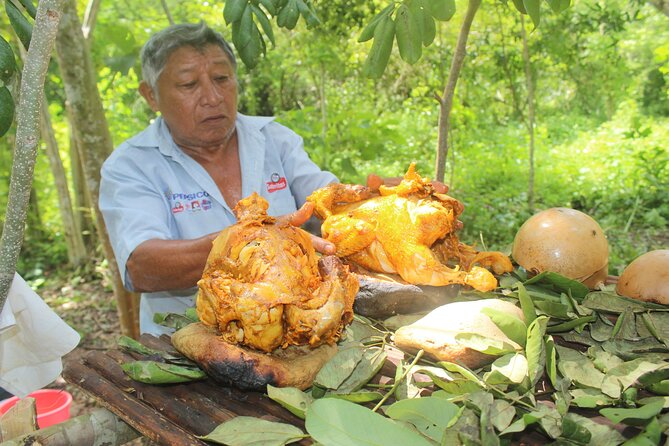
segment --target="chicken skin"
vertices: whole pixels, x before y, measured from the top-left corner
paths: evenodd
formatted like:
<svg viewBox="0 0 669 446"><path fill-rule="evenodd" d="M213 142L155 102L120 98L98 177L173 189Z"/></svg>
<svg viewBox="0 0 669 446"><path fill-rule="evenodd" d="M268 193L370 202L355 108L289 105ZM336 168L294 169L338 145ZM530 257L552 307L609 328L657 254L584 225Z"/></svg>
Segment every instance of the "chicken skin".
<svg viewBox="0 0 669 446"><path fill-rule="evenodd" d="M336 256L317 257L308 233L287 223L279 222L267 214L268 202L255 193L240 201L234 209L238 222L222 231L215 240L202 277L198 284L199 290L196 303L199 318L206 325L218 327L223 339L233 344L240 344L266 352L291 345L308 345L315 347L325 343L335 343L340 337L344 326L352 320L354 298L358 290L358 280Z"/></svg>
<svg viewBox="0 0 669 446"><path fill-rule="evenodd" d="M416 172L412 162L402 181L395 187L380 186L378 193L365 186L338 184L332 184L313 192L307 200L314 203L316 215L323 220L321 230L324 238L336 245L337 256L371 271L398 274L404 281L414 284L438 286L458 283L468 285L480 291L488 291L497 287L497 281L491 272L482 267L491 267L497 274L512 271L512 264L508 257L498 252L478 252L473 248L459 242L455 234L458 223L457 218L463 211L463 203L445 194L436 193L429 179L423 178ZM459 265L449 266L454 261Z"/></svg>

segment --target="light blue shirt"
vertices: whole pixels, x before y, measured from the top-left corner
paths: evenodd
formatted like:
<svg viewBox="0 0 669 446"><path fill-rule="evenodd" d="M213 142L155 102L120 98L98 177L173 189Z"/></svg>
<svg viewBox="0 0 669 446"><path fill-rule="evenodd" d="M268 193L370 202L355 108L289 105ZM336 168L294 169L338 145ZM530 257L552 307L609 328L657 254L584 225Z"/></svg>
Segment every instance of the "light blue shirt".
<svg viewBox="0 0 669 446"><path fill-rule="evenodd" d="M104 163L101 172L99 203L124 284L129 290L134 289L125 265L137 245L151 239L194 239L223 229L236 222L236 218L211 177L202 166L186 154L175 144L163 119L159 117L145 130L121 144ZM338 180L333 174L322 170L310 160L303 147L303 139L291 130L277 123L271 117L251 117L238 114L236 123L242 179L242 198L256 192L269 202L268 214L277 216L290 213L302 206L310 192ZM140 306L140 332L159 335L170 331L152 321L154 312L182 313L186 308L194 305L193 298L197 288L142 294Z"/></svg>

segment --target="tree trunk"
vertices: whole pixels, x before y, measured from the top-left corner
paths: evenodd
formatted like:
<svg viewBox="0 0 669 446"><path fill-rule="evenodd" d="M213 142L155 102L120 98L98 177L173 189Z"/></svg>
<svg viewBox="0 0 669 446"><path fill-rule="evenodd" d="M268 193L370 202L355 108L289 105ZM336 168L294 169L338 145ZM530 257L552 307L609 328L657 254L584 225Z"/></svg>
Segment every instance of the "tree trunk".
<svg viewBox="0 0 669 446"><path fill-rule="evenodd" d="M72 130L82 164L88 192L95 210L95 223L99 239L108 262L111 283L116 301L123 334L133 337L138 337L138 304L137 295L124 289L121 278L105 225L97 204L99 195L100 169L104 160L113 150L112 141L98 90L87 43L83 35L77 13L75 0L66 0L62 21L56 41L56 50L69 108Z"/></svg>
<svg viewBox="0 0 669 446"><path fill-rule="evenodd" d="M462 24L460 30L454 53L446 86L442 97L438 98L440 106L440 110L438 134L438 145L436 161L436 180L443 182L445 174L445 166L448 154L448 134L450 126L450 116L452 109L453 99L457 83L466 53L466 46L468 37L474 17L481 3L481 0L469 0L467 10Z"/></svg>
<svg viewBox="0 0 669 446"><path fill-rule="evenodd" d="M655 7L661 12L665 15L669 17L669 0L649 0L649 3L653 5Z"/></svg>
<svg viewBox="0 0 669 446"><path fill-rule="evenodd" d="M97 20L97 16L101 2L101 0L89 0L85 11L82 28L82 32L85 39L89 40L92 34Z"/></svg>
<svg viewBox="0 0 669 446"><path fill-rule="evenodd" d="M26 224L31 230L31 234L28 235L33 237L38 240L43 240L45 233L39 207L39 202L35 188L33 186L30 191L29 204L27 209Z"/></svg>
<svg viewBox="0 0 669 446"><path fill-rule="evenodd" d="M170 12L167 4L165 0L161 0L161 5L165 13L167 18L170 25L174 25L175 23L173 18Z"/></svg>
<svg viewBox="0 0 669 446"><path fill-rule="evenodd" d="M534 166L535 138L534 130L535 124L535 86L532 71L526 30L523 15L521 15L521 33L523 45L523 55L528 95L528 114L526 124L529 136L529 160L528 173L529 177L528 182L528 210L532 215L534 212L534 190L535 170Z"/></svg>
<svg viewBox="0 0 669 446"><path fill-rule="evenodd" d="M99 245L93 218L94 210L88 193L86 189L86 183L82 163L79 156L76 142L72 130L70 132L70 148L69 150L73 188L74 216L77 225L81 230L82 235L86 248L92 252ZM67 113L71 113L68 108Z"/></svg>
<svg viewBox="0 0 669 446"><path fill-rule="evenodd" d="M42 105L41 124L42 132L42 136L45 143L50 166L56 187L59 201L59 207L68 254L68 259L70 264L75 267L83 264L88 257L81 232L81 228L79 227L75 218L65 170L63 166L58 147L54 134L47 103L44 101Z"/></svg>
<svg viewBox="0 0 669 446"><path fill-rule="evenodd" d="M89 413L51 426L26 435L5 441L1 446L23 446L30 445L53 446L88 445L95 445L118 446L123 445L139 436L137 432L108 410L104 409L97 409Z"/></svg>
<svg viewBox="0 0 669 446"><path fill-rule="evenodd" d="M68 254L68 260L69 264L76 267L84 263L87 257L87 253L81 232L74 215L68 184L67 177L59 152L58 145L54 134L47 102L45 98L41 105L40 120L41 135L45 145L50 167L56 188L59 202L59 207ZM32 189L30 210L37 210L37 197ZM25 50L21 45L20 50L21 57L25 62L27 55ZM40 237L43 235L41 230L42 226L40 223L39 227L32 227ZM31 220L29 215L28 219L29 225ZM36 203L33 208L32 202Z"/></svg>
<svg viewBox="0 0 669 446"><path fill-rule="evenodd" d="M44 83L53 45L62 11L63 0L41 0L38 5L31 43L22 74L19 103L17 109L17 119L16 140L8 200L3 231L0 240L0 312L4 306L16 270L16 266L23 241L28 203L32 186L36 155L39 142L39 123L40 107L44 94Z"/></svg>

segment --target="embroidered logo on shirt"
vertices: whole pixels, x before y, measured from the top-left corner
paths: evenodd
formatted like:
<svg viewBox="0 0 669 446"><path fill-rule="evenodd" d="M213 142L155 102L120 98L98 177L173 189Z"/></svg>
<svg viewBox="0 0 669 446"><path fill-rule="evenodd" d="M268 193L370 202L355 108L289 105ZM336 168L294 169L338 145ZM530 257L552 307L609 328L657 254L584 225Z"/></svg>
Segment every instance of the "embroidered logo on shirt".
<svg viewBox="0 0 669 446"><path fill-rule="evenodd" d="M212 202L207 191L200 191L188 193L174 193L168 190L165 194L166 198L170 201L172 214L176 214L184 212L192 213L202 211L207 211L212 209Z"/></svg>
<svg viewBox="0 0 669 446"><path fill-rule="evenodd" d="M286 178L281 176L277 173L272 173L270 181L266 183L267 187L267 192L271 193L287 188L287 183Z"/></svg>

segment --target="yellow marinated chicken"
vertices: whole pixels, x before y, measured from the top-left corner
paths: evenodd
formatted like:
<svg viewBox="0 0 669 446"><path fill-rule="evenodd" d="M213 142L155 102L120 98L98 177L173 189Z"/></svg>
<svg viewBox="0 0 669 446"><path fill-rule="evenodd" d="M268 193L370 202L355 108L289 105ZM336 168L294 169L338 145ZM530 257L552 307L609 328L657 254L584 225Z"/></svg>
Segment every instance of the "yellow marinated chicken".
<svg viewBox="0 0 669 446"><path fill-rule="evenodd" d="M513 270L509 257L499 252L478 252L472 248L459 242L455 234L457 218L463 210L463 203L445 194L436 193L430 181L417 174L413 162L399 185L392 187L380 186L378 194L365 186L338 184L332 184L313 192L307 200L314 203L316 215L322 220L322 236L336 245L338 256L371 271L397 274L408 283L438 286L457 283L465 284L482 291L489 291L497 287L497 281L491 272L481 266L491 267L498 274ZM459 264L453 267L447 265L454 260Z"/></svg>
<svg viewBox="0 0 669 446"><path fill-rule="evenodd" d="M225 340L233 344L241 344L270 353L279 346L308 345L315 347L324 343L335 343L339 338L344 326L352 320L354 298L358 290L358 280L336 256L317 257L308 233L287 223L282 223L267 214L268 202L255 193L239 201L234 210L239 222L222 231L214 241L202 278L198 283L197 310L200 319L205 325L216 326Z"/></svg>

